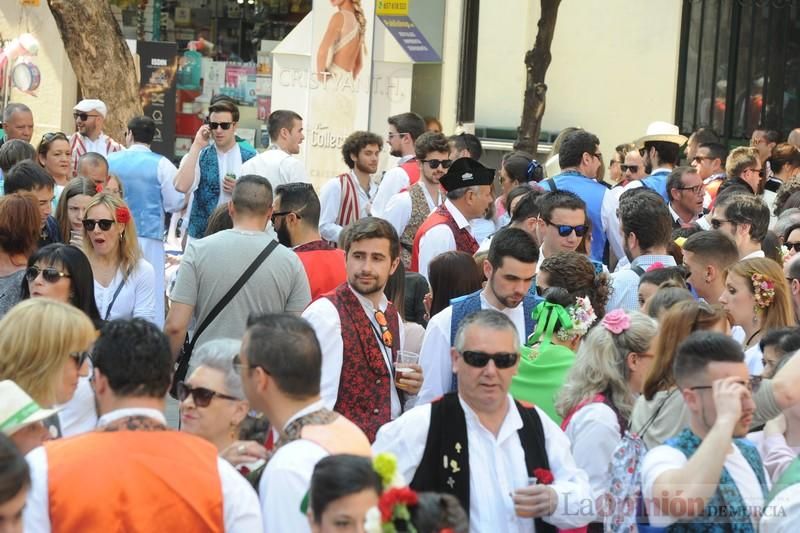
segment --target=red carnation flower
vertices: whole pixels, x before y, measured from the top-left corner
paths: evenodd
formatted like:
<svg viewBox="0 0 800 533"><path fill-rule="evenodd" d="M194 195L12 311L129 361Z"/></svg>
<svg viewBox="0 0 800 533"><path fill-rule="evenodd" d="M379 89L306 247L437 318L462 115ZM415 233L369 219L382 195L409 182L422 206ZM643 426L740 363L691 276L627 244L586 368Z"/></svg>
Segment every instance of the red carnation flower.
<svg viewBox="0 0 800 533"><path fill-rule="evenodd" d="M103 185L101 184L97 184L95 188L95 189L98 194L103 192Z"/></svg>
<svg viewBox="0 0 800 533"><path fill-rule="evenodd" d="M417 493L408 487L390 488L380 498L378 505L382 518L383 523L391 521L395 506L399 505L412 506L418 504L418 498Z"/></svg>
<svg viewBox="0 0 800 533"><path fill-rule="evenodd" d="M131 213L127 207L118 207L115 212L116 218L117 223L127 224L131 219Z"/></svg>
<svg viewBox="0 0 800 533"><path fill-rule="evenodd" d="M538 468L533 471L534 478L535 476L540 484L549 485L554 481L554 477L551 471L547 469L542 468Z"/></svg>

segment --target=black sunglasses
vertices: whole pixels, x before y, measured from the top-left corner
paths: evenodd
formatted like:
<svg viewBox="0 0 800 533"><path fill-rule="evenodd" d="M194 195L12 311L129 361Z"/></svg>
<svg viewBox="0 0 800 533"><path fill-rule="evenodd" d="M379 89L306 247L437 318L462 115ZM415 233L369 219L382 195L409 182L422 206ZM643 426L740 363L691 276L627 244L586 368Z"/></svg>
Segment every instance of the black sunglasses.
<svg viewBox="0 0 800 533"><path fill-rule="evenodd" d="M725 223L730 223L733 225L737 224L736 223L730 220L722 219L712 219L710 223L713 229L716 230L720 229L721 225Z"/></svg>
<svg viewBox="0 0 800 533"><path fill-rule="evenodd" d="M443 169L448 169L451 165L453 161L449 159L442 160L436 159L425 159L420 161L424 163L428 163L431 169L437 169L441 165Z"/></svg>
<svg viewBox="0 0 800 533"><path fill-rule="evenodd" d="M472 367L483 368L488 364L489 360L493 360L495 365L499 369L506 369L512 367L517 362L518 354L514 352L500 352L492 354L479 351L465 351L460 353L465 362Z"/></svg>
<svg viewBox="0 0 800 533"><path fill-rule="evenodd" d="M639 165L627 165L623 164L619 166L623 172L625 171L629 171L633 173L639 172L638 171Z"/></svg>
<svg viewBox="0 0 800 533"><path fill-rule="evenodd" d="M796 252L800 253L800 242L787 242L784 244L788 249L792 249Z"/></svg>
<svg viewBox="0 0 800 533"><path fill-rule="evenodd" d="M203 408L208 406L214 397L235 401L239 401L239 398L227 395L202 387L192 387L184 382L179 382L177 385L177 392L179 401L183 401L191 395L195 406Z"/></svg>
<svg viewBox="0 0 800 533"><path fill-rule="evenodd" d="M290 214L295 214L296 218L301 219L303 218L298 212L294 211L282 211L278 212L273 212L271 216L271 221L274 227L277 217L284 216L286 216Z"/></svg>
<svg viewBox="0 0 800 533"><path fill-rule="evenodd" d="M73 113L73 117L76 119L79 119L84 122L88 120L88 118L98 117L101 115L97 114L89 114L84 112L80 112L78 113Z"/></svg>
<svg viewBox="0 0 800 533"><path fill-rule="evenodd" d="M208 125L211 130L215 130L219 128L223 129L224 130L228 130L232 126L233 122L208 122Z"/></svg>
<svg viewBox="0 0 800 533"><path fill-rule="evenodd" d="M569 237L574 230L577 237L583 237L586 233L588 229L587 225L579 225L575 226L567 225L554 224L551 222L547 221L548 224L553 226L557 228L559 236L564 237Z"/></svg>
<svg viewBox="0 0 800 533"><path fill-rule="evenodd" d="M115 221L108 219L100 219L96 220L92 219L85 219L82 221L84 228L88 231L94 231L96 225L98 225L102 231L106 231L110 230Z"/></svg>
<svg viewBox="0 0 800 533"><path fill-rule="evenodd" d="M67 278L72 277L68 274L60 271L55 268L50 267L44 268L40 268L36 266L32 266L27 268L24 276L29 283L34 281L39 275L41 273L44 280L49 283L55 283L65 277Z"/></svg>
<svg viewBox="0 0 800 533"><path fill-rule="evenodd" d="M91 358L91 354L86 351L80 352L73 352L68 355L74 360L76 364L79 369L82 367L85 362Z"/></svg>

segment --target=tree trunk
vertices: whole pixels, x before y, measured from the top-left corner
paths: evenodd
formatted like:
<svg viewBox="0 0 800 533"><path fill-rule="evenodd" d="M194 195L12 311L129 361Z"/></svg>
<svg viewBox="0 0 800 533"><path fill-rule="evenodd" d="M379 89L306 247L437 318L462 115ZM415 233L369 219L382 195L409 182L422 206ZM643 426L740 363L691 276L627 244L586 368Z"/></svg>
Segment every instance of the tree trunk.
<svg viewBox="0 0 800 533"><path fill-rule="evenodd" d="M118 141L123 141L128 119L143 114L139 96L139 84L134 61L117 22L112 13L108 0L48 0L48 4L58 26L64 46L80 86L82 97L102 99L109 110L103 128L105 133Z"/></svg>
<svg viewBox="0 0 800 533"><path fill-rule="evenodd" d="M520 125L517 131L517 139L514 145L514 149L536 155L542 119L545 109L547 86L544 82L546 73L552 59L550 50L555 28L560 0L540 0L541 10L537 34L533 49L528 51L525 56L525 62L527 73L522 116Z"/></svg>

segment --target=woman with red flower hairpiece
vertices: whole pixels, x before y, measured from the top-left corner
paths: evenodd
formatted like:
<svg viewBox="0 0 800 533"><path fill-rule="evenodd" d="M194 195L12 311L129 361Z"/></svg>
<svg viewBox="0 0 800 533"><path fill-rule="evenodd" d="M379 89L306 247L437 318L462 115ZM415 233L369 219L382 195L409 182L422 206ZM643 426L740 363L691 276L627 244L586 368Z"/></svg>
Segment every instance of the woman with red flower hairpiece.
<svg viewBox="0 0 800 533"><path fill-rule="evenodd" d="M758 343L767 331L785 327L795 326L795 318L788 285L781 266L773 260L764 258L752 258L735 263L728 271L724 291L719 300L731 316L734 325L741 326L745 333L743 348L745 352L745 359L751 375L761 375L763 369L762 354Z"/></svg>
<svg viewBox="0 0 800 533"><path fill-rule="evenodd" d="M94 197L86 207L83 223L83 248L92 266L95 288L95 299L102 318L106 320L139 317L160 325L155 314L155 276L153 267L143 258L138 243L135 225L130 211L125 202L116 196L108 193L101 193Z"/></svg>

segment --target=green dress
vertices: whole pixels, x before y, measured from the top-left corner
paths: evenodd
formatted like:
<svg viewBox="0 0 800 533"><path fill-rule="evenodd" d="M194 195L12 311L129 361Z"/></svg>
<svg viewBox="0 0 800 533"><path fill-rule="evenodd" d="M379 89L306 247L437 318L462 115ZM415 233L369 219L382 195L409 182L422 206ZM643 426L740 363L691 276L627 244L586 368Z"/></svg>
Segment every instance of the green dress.
<svg viewBox="0 0 800 533"><path fill-rule="evenodd" d="M555 400L566 380L567 375L575 360L575 352L564 346L548 343L540 348L539 355L532 361L529 355L530 349L522 348L520 361L517 375L513 377L510 392L515 399L532 403L549 415L553 421L560 425L563 418L556 413Z"/></svg>

